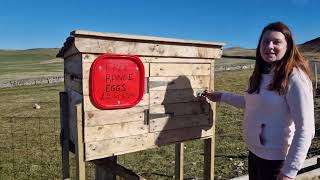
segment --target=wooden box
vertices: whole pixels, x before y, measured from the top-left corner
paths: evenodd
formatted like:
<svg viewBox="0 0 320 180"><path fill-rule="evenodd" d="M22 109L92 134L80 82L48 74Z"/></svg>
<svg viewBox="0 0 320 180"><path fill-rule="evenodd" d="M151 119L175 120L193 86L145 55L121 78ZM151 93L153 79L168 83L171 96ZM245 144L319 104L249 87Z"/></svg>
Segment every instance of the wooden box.
<svg viewBox="0 0 320 180"><path fill-rule="evenodd" d="M78 30L72 32L70 37L66 41L58 56L64 58L64 78L65 90L68 94L70 140L75 143L77 122L75 117L74 104L82 103L82 126L84 150L86 161L143 150L159 146L188 140L213 137L214 131L214 104L208 102L196 93L206 90L213 90L214 84L214 59L221 58L223 43L217 43L193 41L154 37L92 32ZM91 65L98 56L106 53L119 54L131 54L136 55L142 60L145 70L145 92L142 101L135 106L127 109L107 110L101 110L92 105L89 95L89 74Z"/></svg>

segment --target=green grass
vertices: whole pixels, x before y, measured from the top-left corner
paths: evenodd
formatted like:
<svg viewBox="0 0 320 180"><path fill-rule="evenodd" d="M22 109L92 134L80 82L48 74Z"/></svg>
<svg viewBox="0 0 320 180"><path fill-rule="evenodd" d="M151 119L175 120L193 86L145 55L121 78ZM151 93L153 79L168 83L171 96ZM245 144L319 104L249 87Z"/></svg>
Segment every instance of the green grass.
<svg viewBox="0 0 320 180"><path fill-rule="evenodd" d="M61 156L59 140L60 127L59 112L59 102L58 92L63 90L63 84L56 85L28 86L7 89L0 89L0 110L1 114L0 121L0 179L61 179ZM243 118L243 111L222 103L217 103L216 126L215 169L215 178L228 179L248 173L247 172L247 161L246 159L247 151L241 136L241 122ZM128 168L149 179L174 179L174 145L170 145L159 148L118 156L118 162ZM199 178L203 177L203 140L194 140L185 143L185 178ZM215 80L216 90L221 90L235 92L242 94L245 90L248 78L251 73L250 69L245 71L220 72L216 73ZM89 179L94 179L94 173L92 164L88 164L88 169ZM73 156L71 153L71 166L72 178L75 178L75 169ZM312 146L314 152L320 148L320 141L315 140ZM35 103L40 105L42 109L32 109Z"/></svg>
<svg viewBox="0 0 320 180"><path fill-rule="evenodd" d="M0 101L2 101L0 108L2 113L0 118L1 124L0 130L1 140L1 146L0 150L1 155L0 166L0 179L45 179L45 177L53 177L59 173L60 165L59 134L60 130L58 102L58 92L63 89L61 85L56 85L52 86L31 86L9 89L1 89ZM41 109L33 109L34 103L38 103L41 107Z"/></svg>
<svg viewBox="0 0 320 180"><path fill-rule="evenodd" d="M0 50L0 82L4 82L12 80L25 79L42 77L55 76L59 76L63 75L63 60L55 57L59 49L51 49L40 49L18 50Z"/></svg>
<svg viewBox="0 0 320 180"><path fill-rule="evenodd" d="M256 51L255 49L251 49L236 47L232 47L234 48L227 48L223 50L223 55L230 56L241 56L243 57L247 56L251 57L255 57L255 53Z"/></svg>
<svg viewBox="0 0 320 180"><path fill-rule="evenodd" d="M59 112L59 102L58 92L63 90L62 84L57 85L27 86L8 89L0 89L0 109L1 113L0 122L0 134L1 138L0 157L0 179L34 179L59 178L61 173L61 166L59 136L60 131ZM226 179L245 173L245 171L238 173L233 172L239 161L245 162L245 157L237 157L245 154L246 152L240 136L240 122L242 115L242 111L236 109L222 104L218 104L217 109L217 131L220 135L234 133L237 135L229 137L217 136L216 142L216 175ZM174 172L174 146L170 145L159 148L119 156L119 163L150 179L172 179ZM186 142L185 155L185 177L202 177L203 161L203 140ZM216 78L217 89L221 89L239 92L244 88L249 71L237 71L236 75L229 72L217 73ZM32 109L35 103L40 105L42 109ZM233 160L229 159L233 156ZM224 86L218 86L224 84Z"/></svg>
<svg viewBox="0 0 320 180"><path fill-rule="evenodd" d="M27 61L32 62L35 60L42 60L51 59L55 58L55 57L59 50L58 48L40 48L36 49L18 50L0 50L0 61L11 62L15 61L16 62Z"/></svg>
<svg viewBox="0 0 320 180"><path fill-rule="evenodd" d="M240 65L248 64L246 65L253 64L255 63L255 61L251 59L239 58L230 58L222 57L222 58L215 61L215 65L218 66L224 65L222 66L229 65L239 65L242 64Z"/></svg>

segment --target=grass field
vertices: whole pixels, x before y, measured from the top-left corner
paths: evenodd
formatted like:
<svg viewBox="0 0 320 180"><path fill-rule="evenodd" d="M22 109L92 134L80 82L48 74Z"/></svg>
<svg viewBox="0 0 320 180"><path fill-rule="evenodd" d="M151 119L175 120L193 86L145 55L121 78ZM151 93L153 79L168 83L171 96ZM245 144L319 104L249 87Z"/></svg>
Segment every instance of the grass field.
<svg viewBox="0 0 320 180"><path fill-rule="evenodd" d="M6 82L11 80L15 80L35 78L43 77L56 76L63 76L63 59L55 57L59 49L55 48L47 48L43 49L39 49L19 50L0 50L0 82ZM217 66L223 65L240 64L251 64L255 62L249 59L229 58L222 58L216 61Z"/></svg>
<svg viewBox="0 0 320 180"><path fill-rule="evenodd" d="M234 65L238 65L253 64L255 63L255 61L251 59L239 58L232 58L222 57L222 58L215 61L215 65L218 66Z"/></svg>
<svg viewBox="0 0 320 180"><path fill-rule="evenodd" d="M60 128L58 93L63 90L63 84L56 84L54 85L29 86L6 89L0 89L0 166L0 179L10 180L11 179L61 179L61 156L59 140ZM243 111L222 103L217 105L216 123L215 172L216 179L228 179L247 173L247 160L246 162L247 151L241 137L241 123L243 115ZM35 49L33 50L10 52L0 50L0 81L11 79L23 79L35 77L43 77L57 74L62 75L63 71L63 65L61 59L54 59L58 49ZM151 179L173 179L174 173L174 145L170 145L159 148L123 155L118 158L119 163L145 177ZM202 177L203 161L202 149L203 141L199 140L186 142L185 151L185 178L194 179ZM242 70L244 71L221 72L216 73L215 80L215 89L240 93L244 92L251 70ZM228 58L216 61L216 65L223 65L252 63L252 60ZM311 154L319 153L320 145L319 140L314 142L311 148ZM88 164L88 169L89 179L94 179L94 172L91 164ZM72 177L74 177L74 162L71 161L72 173ZM35 103L40 105L41 109L32 109ZM317 129L319 129L319 119L317 122Z"/></svg>
<svg viewBox="0 0 320 180"><path fill-rule="evenodd" d="M61 166L59 138L60 130L58 92L63 90L62 84L57 85L33 86L29 86L6 89L0 89L0 109L1 113L0 122L0 179L61 179ZM241 137L241 123L243 115L243 111L222 103L217 105L215 161L215 175L217 179L229 179L247 173L247 160L246 162L247 151ZM159 148L123 155L118 158L119 163L145 177L151 179L173 179L174 173L174 146L170 145ZM202 151L203 141L199 140L186 142L185 153L185 177L190 179L201 178L203 171L203 158ZM241 93L245 90L248 77L252 71L244 70L245 71L220 72L216 74L216 90L222 90ZM318 140L313 143L311 151L319 153L320 144ZM94 179L94 175L93 168L88 168L89 179ZM35 103L40 105L41 109L32 109ZM74 173L74 163L72 160L72 172ZM319 127L319 121L317 121L317 130ZM89 163L88 167L93 167Z"/></svg>
<svg viewBox="0 0 320 180"><path fill-rule="evenodd" d="M62 59L56 58L55 57L59 49L30 49L28 50L0 50L0 82L3 82L13 80L35 78L41 77L56 76L63 76L63 63Z"/></svg>
<svg viewBox="0 0 320 180"><path fill-rule="evenodd" d="M0 149L0 179L59 179L61 172L61 167L59 137L60 130L59 113L58 92L63 90L62 84L57 85L35 86L30 86L7 89L0 89L0 109L1 113L0 122L0 134L1 138ZM221 179L226 179L246 173L245 167L246 161L245 159L246 151L240 135L240 126L243 112L227 105L219 104L217 108L217 126L216 167L216 177L221 176ZM174 146L170 145L161 148L148 150L124 155L119 157L119 163L150 179L172 179L174 172ZM202 177L203 158L202 153L202 140L191 141L186 143L185 152L185 177ZM241 92L245 85L250 71L238 71L236 73L224 72L216 74L216 89L222 89L235 92ZM40 105L42 109L32 109L35 103ZM94 173L90 172L92 178Z"/></svg>

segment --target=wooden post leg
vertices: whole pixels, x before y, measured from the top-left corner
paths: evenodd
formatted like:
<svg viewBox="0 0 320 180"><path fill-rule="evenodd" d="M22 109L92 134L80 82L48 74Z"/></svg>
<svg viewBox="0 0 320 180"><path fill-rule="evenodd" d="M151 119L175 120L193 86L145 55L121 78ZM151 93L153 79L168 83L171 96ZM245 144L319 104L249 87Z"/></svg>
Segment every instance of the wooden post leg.
<svg viewBox="0 0 320 180"><path fill-rule="evenodd" d="M68 114L68 97L66 92L61 92L59 93L60 97L60 120L61 130L60 139L62 158L62 164L63 180L67 180L70 179L70 174L69 155L69 126L68 119L69 121Z"/></svg>
<svg viewBox="0 0 320 180"><path fill-rule="evenodd" d="M103 167L100 166L96 164L96 180L116 180L116 175L109 171ZM113 156L113 157L106 158L113 162L114 167L117 163L117 156Z"/></svg>
<svg viewBox="0 0 320 180"><path fill-rule="evenodd" d="M76 131L76 138L75 149L76 167L76 172L77 180L84 180L86 179L85 170L84 150L83 137L83 131L82 108L82 104L78 104L75 106L76 118L77 122Z"/></svg>
<svg viewBox="0 0 320 180"><path fill-rule="evenodd" d="M115 175L121 177L121 179L128 180L146 180L145 178L122 166L116 163L114 159L113 161L113 157L109 158L105 158L94 160L93 163L100 168L105 170L105 172L111 172ZM102 179L105 180L111 180L109 179Z"/></svg>
<svg viewBox="0 0 320 180"><path fill-rule="evenodd" d="M205 139L204 142L204 179L207 180L214 180L214 138L212 137L213 138Z"/></svg>
<svg viewBox="0 0 320 180"><path fill-rule="evenodd" d="M180 143L176 143L175 146L175 180L183 180L184 168L184 143L182 142Z"/></svg>
<svg viewBox="0 0 320 180"><path fill-rule="evenodd" d="M204 179L207 180L214 180L214 159L215 153L214 155L215 149L215 121L216 103L212 102L210 102L210 119L212 123L212 136L209 138L204 140ZM214 61L211 61L211 66L210 77L211 75L210 84L210 90L214 91L214 70L215 68Z"/></svg>

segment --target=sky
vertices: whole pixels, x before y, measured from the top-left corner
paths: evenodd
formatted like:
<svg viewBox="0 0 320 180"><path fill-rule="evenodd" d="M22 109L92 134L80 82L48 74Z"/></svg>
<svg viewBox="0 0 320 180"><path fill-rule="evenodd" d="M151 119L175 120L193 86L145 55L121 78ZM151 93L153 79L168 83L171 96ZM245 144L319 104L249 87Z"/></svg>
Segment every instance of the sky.
<svg viewBox="0 0 320 180"><path fill-rule="evenodd" d="M73 30L84 30L125 34L153 36L189 40L226 43L225 48L233 47L256 48L259 37L263 27L272 22L281 21L288 25L294 36L295 42L299 44L315 38L320 37L320 0L314 0L85 0L1 0L0 13L0 49L20 49L43 48L61 48L65 40Z"/></svg>

